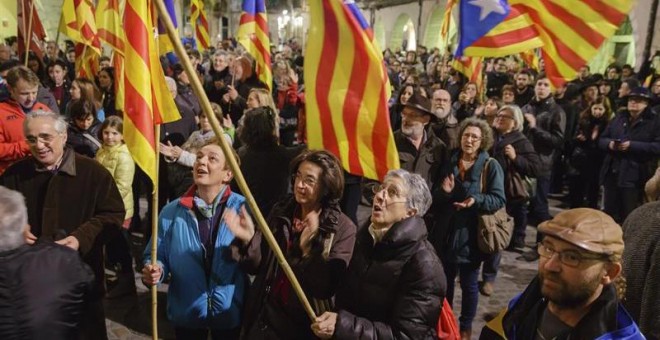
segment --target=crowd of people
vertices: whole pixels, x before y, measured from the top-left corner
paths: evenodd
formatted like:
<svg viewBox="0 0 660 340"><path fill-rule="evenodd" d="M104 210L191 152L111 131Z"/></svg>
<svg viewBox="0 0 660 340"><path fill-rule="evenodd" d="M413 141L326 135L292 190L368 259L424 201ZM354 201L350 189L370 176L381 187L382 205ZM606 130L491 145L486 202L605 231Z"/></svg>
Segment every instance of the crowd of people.
<svg viewBox="0 0 660 340"><path fill-rule="evenodd" d="M151 206L152 182L136 165L123 139L123 114L115 104L115 70L103 56L95 79L74 77L75 52L50 42L43 60L33 53L20 57L8 45L0 45L0 264L0 301L0 337L40 338L47 327L51 338L107 339L103 300L136 295L136 274L147 287L168 282L167 315L178 339L429 339L438 338L438 324L444 299L452 306L457 286L462 290L458 335L464 340L480 334L482 339L590 339L602 336L631 339L660 338L660 312L654 304L658 259L656 252L658 209L660 194L660 53L642 64L636 74L632 66L611 64L603 74L593 73L584 65L573 80L556 89L542 68L533 69L514 57L488 59L484 65L484 84L469 81L452 67L451 56L437 49L402 52L387 50L382 55L393 91L388 114L401 165L378 182L346 173L335 155L322 150L306 150L303 52L294 40L273 51L273 85L258 80L253 58L229 39L203 54L187 45L190 58L224 133L216 136L181 64L172 56L162 56L163 74L182 119L161 125L158 205ZM480 296L494 294L502 251L519 252L519 261L538 261L538 277L481 331L472 332ZM229 142L259 208L317 317L312 321L247 206L217 138ZM513 221L512 236L505 250L486 251L479 245L481 217L504 209ZM144 253L131 254L130 239L133 232L142 232ZM566 210L552 217L548 198L560 198ZM151 210L158 210L158 235L151 235ZM358 219L358 205L372 207L368 220ZM526 243L528 225L538 229L536 243ZM106 268L117 276L111 285L106 279ZM159 251L152 265L152 241ZM140 198L147 198L148 207L140 207Z"/></svg>

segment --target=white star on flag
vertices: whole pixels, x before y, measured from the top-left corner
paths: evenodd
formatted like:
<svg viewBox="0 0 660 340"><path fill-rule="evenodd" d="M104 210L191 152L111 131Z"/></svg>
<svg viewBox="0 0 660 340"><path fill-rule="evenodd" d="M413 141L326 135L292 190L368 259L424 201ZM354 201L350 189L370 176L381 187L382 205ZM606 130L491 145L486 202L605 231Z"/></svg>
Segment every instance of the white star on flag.
<svg viewBox="0 0 660 340"><path fill-rule="evenodd" d="M506 14L506 11L502 5L501 5L499 0L473 0L468 3L474 6L480 7L480 16L479 21L483 21L490 13L495 12L503 15Z"/></svg>

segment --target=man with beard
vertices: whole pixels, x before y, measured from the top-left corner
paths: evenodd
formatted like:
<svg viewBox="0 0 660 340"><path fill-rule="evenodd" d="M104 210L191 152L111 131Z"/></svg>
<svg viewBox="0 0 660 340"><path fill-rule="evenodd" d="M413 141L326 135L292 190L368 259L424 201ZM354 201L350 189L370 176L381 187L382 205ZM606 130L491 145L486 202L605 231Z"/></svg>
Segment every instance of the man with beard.
<svg viewBox="0 0 660 340"><path fill-rule="evenodd" d="M617 288L622 267L621 258L624 248L621 227L608 215L597 210L585 208L579 208L562 212L553 219L540 225L538 230L546 235L537 248L540 255L538 275L522 293L509 302L508 307L484 327L481 334L481 339L642 339L645 338L619 300Z"/></svg>
<svg viewBox="0 0 660 340"><path fill-rule="evenodd" d="M517 106L522 107L529 103L535 94L534 89L530 84L532 77L531 73L527 70L522 70L516 75L515 80L516 92L514 101Z"/></svg>
<svg viewBox="0 0 660 340"><path fill-rule="evenodd" d="M437 89L432 96L432 110L438 121L430 123L434 133L447 145L448 149L451 150L458 147L458 121L452 107L451 96L449 92L443 89Z"/></svg>
<svg viewBox="0 0 660 340"><path fill-rule="evenodd" d="M394 137L400 160L401 168L413 173L421 175L426 181L429 187L432 187L434 180L433 176L438 173L439 166L447 159L447 146L434 133L432 129L428 128L429 124L434 116L432 109L431 102L426 97L422 96L419 92L415 92L405 105L401 113L402 117L401 129L394 133Z"/></svg>

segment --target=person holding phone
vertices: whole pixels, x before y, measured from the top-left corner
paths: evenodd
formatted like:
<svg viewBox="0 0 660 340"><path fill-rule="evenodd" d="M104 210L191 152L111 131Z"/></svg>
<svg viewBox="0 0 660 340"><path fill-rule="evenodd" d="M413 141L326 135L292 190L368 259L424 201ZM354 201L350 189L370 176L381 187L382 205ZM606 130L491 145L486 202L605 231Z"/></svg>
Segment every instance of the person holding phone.
<svg viewBox="0 0 660 340"><path fill-rule="evenodd" d="M652 175L660 155L660 119L652 113L649 105L651 98L648 89L642 87L638 87L633 89L627 97L627 109L621 112L612 120L603 133L598 144L601 149L607 152L603 165L600 171L600 180L604 188L604 211L621 223L633 209L641 205L645 183Z"/></svg>

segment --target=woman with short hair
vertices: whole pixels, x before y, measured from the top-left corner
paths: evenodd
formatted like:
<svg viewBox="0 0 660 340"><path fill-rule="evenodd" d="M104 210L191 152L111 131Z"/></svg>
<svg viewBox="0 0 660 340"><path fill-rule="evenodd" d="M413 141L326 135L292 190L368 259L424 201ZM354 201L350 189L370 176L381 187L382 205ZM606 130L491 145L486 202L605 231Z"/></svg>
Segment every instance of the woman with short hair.
<svg viewBox="0 0 660 340"><path fill-rule="evenodd" d="M431 195L425 180L421 176L402 169L388 171L382 184L374 189L374 196L370 225L358 233L352 259L345 280L337 294L335 312L327 312L318 317L312 328L317 337L325 339L437 339L436 327L440 314L447 284L442 265L427 238L427 230L423 217L431 203Z"/></svg>
<svg viewBox="0 0 660 340"><path fill-rule="evenodd" d="M488 151L493 144L493 132L485 121L475 118L469 118L461 123L458 136L460 148L455 150L448 165L443 173L448 174L434 189L434 215L438 216L433 232L432 241L443 262L448 285L447 296L449 303L453 303L455 279L459 274L462 293L462 301L460 321L461 339L470 339L472 327L478 304L478 279L480 266L486 255L477 247L477 235L479 212L492 213L505 206L504 176L501 166L489 156ZM482 175L485 183L482 189Z"/></svg>
<svg viewBox="0 0 660 340"><path fill-rule="evenodd" d="M343 277L353 252L356 228L352 221L340 211L339 204L344 188L343 170L338 159L328 151L307 151L295 158L291 164L293 194L282 199L272 208L267 223L317 315L331 309L334 293ZM243 323L243 331L246 339L309 339L314 337L309 325L310 321L295 293L291 284L282 271L275 256L265 241L260 231L256 231L251 218L244 211L240 216L230 213L226 217L227 222L237 239L232 246L232 255L241 265L247 273L256 274L256 278L248 295Z"/></svg>

